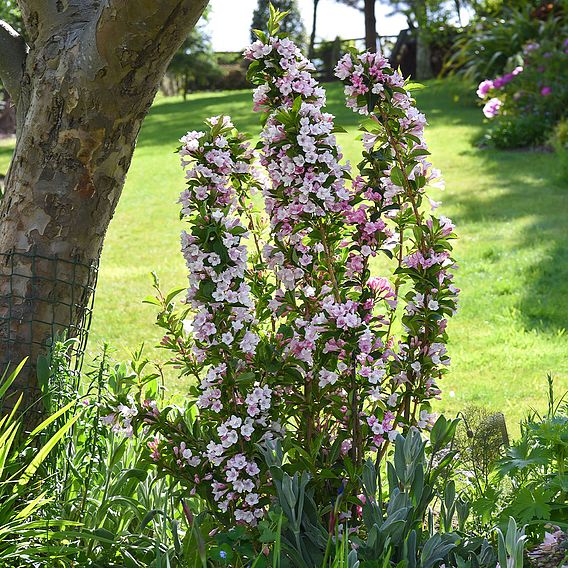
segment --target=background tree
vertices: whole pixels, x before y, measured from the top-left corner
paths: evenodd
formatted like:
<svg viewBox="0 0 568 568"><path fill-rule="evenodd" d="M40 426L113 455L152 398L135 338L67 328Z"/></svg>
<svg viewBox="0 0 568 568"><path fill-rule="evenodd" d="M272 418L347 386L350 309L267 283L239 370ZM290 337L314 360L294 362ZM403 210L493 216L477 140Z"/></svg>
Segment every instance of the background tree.
<svg viewBox="0 0 568 568"><path fill-rule="evenodd" d="M314 49L316 33L317 23L317 14L319 2L321 0L313 0L313 6L312 27L310 37L308 52L308 58L313 60L314 56Z"/></svg>
<svg viewBox="0 0 568 568"><path fill-rule="evenodd" d="M12 134L15 130L15 112L7 91L4 89L0 77L0 134ZM0 4L0 20L4 21L20 33L22 24L21 19L21 15L17 6L13 0L3 0ZM3 175L4 172L0 172L0 190L2 185Z"/></svg>
<svg viewBox="0 0 568 568"><path fill-rule="evenodd" d="M460 0L384 0L393 7L393 12L405 14L408 26L416 40L416 78L423 80L433 77L433 73L431 61L431 47L436 35L437 30L450 28L452 20L459 21L461 16L461 10L465 3Z"/></svg>
<svg viewBox="0 0 568 568"><path fill-rule="evenodd" d="M376 0L335 0L338 2L360 10L364 13L365 25L365 46L367 50L375 52L377 44L376 14L375 9Z"/></svg>
<svg viewBox="0 0 568 568"><path fill-rule="evenodd" d="M108 0L104 2L81 0L53 1L17 0L23 23L23 37L5 22L0 27L0 77L17 108L17 143L7 177L0 213L0 369L30 356L29 362L16 389L25 389L25 403L32 403L39 396L34 364L53 328L40 322L56 321L58 328L73 328L82 317L88 298L84 292L88 275L83 271L73 274L78 262L86 263L99 258L106 231L119 199L139 131L169 62L198 20L208 0ZM56 278L52 278L55 265L60 268Z"/></svg>
<svg viewBox="0 0 568 568"><path fill-rule="evenodd" d="M365 31L365 37L366 49L374 52L376 51L377 35L376 25L375 2L374 0L364 0Z"/></svg>
<svg viewBox="0 0 568 568"><path fill-rule="evenodd" d="M258 0L258 4L253 13L251 28L251 40L254 41L257 39L254 33L255 29L266 31L267 23L269 19L269 8L270 2L278 10L284 12L288 12L288 14L282 23L281 30L286 33L290 34L290 38L303 50L306 46L306 30L296 0Z"/></svg>
<svg viewBox="0 0 568 568"><path fill-rule="evenodd" d="M217 63L211 40L206 28L209 10L207 9L198 23L189 34L175 54L168 68L167 75L173 78L177 93L181 92L185 98L188 93L194 90L204 90L212 87L215 80L221 76L221 71Z"/></svg>
<svg viewBox="0 0 568 568"><path fill-rule="evenodd" d="M0 20L4 21L13 27L16 31L21 32L22 28L22 23L21 14L17 4L16 4L15 0L2 0L2 3L0 3Z"/></svg>

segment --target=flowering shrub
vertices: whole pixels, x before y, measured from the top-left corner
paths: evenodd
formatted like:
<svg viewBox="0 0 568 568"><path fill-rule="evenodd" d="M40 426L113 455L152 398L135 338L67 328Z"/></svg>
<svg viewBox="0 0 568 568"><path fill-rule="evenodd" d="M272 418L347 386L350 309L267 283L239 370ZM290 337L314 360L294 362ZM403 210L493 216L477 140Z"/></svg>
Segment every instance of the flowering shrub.
<svg viewBox="0 0 568 568"><path fill-rule="evenodd" d="M521 52L510 60L518 63L512 71L494 79L481 81L476 94L484 101L483 112L485 117L496 122L487 137L496 145L505 147L524 146L543 142L554 125L565 116L568 103L568 81L565 70L568 66L568 37L564 33L559 39L554 37L544 39L538 43L533 41L526 44Z"/></svg>
<svg viewBox="0 0 568 568"><path fill-rule="evenodd" d="M184 374L196 378L186 410L162 409L148 401L135 407L118 400L107 420L120 429L144 425L157 435L149 450L157 465L204 498L222 522L255 525L264 514L274 488L261 452L269 440L279 438L287 457L287 471L310 471L317 504L329 504L329 494L343 494L344 515L360 506L360 478L364 460L369 457L379 464L397 435L413 426L426 431L434 422L429 402L440 395L438 384L450 361L445 348L447 319L455 312L457 289L453 286L451 248L454 227L449 219L428 212L439 204L425 198L425 187L441 183L440 173L431 166L423 134L426 119L416 108L404 79L379 54L347 54L337 66L337 75L344 81L348 107L365 116L363 140L365 149L357 176L352 174L336 142L334 117L324 111L325 93L312 76L314 68L291 41L277 31L283 15L273 12L267 33L245 50L254 91L254 108L262 115L263 129L258 147L259 160L226 116L209 119L207 132L190 132L181 139L180 155L189 187L181 194L182 215L191 228L182 235L182 248L190 275L185 307L179 312L172 303L176 293L152 300L161 307L159 323L166 331L161 345L172 352L172 363ZM262 191L266 218L254 209L249 196L254 189ZM375 275L374 265L380 256L392 265L386 275Z"/></svg>
<svg viewBox="0 0 568 568"><path fill-rule="evenodd" d="M251 173L252 152L227 117L212 117L207 122L209 132L190 132L181 139L180 157L186 174L188 188L181 194L182 216L190 222L191 230L182 234L182 250L190 273L186 302L192 316L190 320L169 319L163 323L169 332L161 345L175 352L174 362L183 368L183 372L196 378L198 385L192 392L194 403L199 412L199 423L188 423L185 416L161 412L150 402L143 403L141 408L123 411L118 407L123 422L135 415L163 436L159 436L151 443L152 457L161 468L191 481L195 491L215 506L222 515L230 508L234 519L252 524L263 514L263 503L257 489L267 483L256 460L256 445L282 432L282 426L273 416L272 400L274 379L270 378L261 360L255 358L261 339L261 329L247 276L248 252L245 240L249 234L240 219L247 214L244 202L246 193L257 184Z"/></svg>
<svg viewBox="0 0 568 568"><path fill-rule="evenodd" d="M443 72L460 75L468 81L481 81L488 77L496 77L520 64L514 60L525 44L537 38L550 38L559 37L566 18L566 5L564 0L516 0L514 1L477 3L467 24L461 29L452 45L452 54L444 63Z"/></svg>

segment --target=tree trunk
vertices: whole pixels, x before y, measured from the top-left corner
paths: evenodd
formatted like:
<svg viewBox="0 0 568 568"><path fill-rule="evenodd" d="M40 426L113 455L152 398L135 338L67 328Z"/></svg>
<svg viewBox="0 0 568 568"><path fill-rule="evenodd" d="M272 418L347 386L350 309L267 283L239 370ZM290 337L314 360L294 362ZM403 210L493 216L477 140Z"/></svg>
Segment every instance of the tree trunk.
<svg viewBox="0 0 568 568"><path fill-rule="evenodd" d="M24 406L37 402L39 394L34 364L54 331L67 330L73 335L84 314L89 298L89 270L77 270L78 265L98 260L108 226L119 200L141 124L152 102L168 63L202 13L208 0L109 0L105 3L91 2L87 8L83 0L69 0L64 3L22 3L22 13L30 46L20 84L22 90L12 96L18 103L18 116L23 117L12 162L6 178L5 195L0 208L0 369L30 358L13 389L25 392Z"/></svg>
<svg viewBox="0 0 568 568"><path fill-rule="evenodd" d="M423 80L431 79L433 76L431 61L431 54L429 42L424 33L424 32L418 27L416 41L416 79Z"/></svg>
<svg viewBox="0 0 568 568"><path fill-rule="evenodd" d="M308 57L311 61L314 57L314 52L315 42L317 23L317 15L318 5L320 0L313 0L313 13L312 26L309 47L308 53Z"/></svg>
<svg viewBox="0 0 568 568"><path fill-rule="evenodd" d="M0 136L10 136L15 134L16 122L15 110L8 93L4 89L0 89Z"/></svg>
<svg viewBox="0 0 568 568"><path fill-rule="evenodd" d="M428 25L428 8L425 0L417 0L415 9L417 25L416 34L416 78L419 80L426 80L432 78L431 54L428 35L426 30Z"/></svg>
<svg viewBox="0 0 568 568"><path fill-rule="evenodd" d="M365 0L364 5L365 27L365 37L366 49L373 52L376 52L377 36L376 27L375 4L376 0Z"/></svg>

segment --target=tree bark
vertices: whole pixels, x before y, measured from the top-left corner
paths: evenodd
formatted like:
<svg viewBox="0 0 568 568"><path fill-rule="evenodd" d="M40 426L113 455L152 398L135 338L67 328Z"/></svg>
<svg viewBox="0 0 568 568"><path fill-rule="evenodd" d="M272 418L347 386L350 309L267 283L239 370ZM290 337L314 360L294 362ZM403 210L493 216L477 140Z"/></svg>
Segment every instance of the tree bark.
<svg viewBox="0 0 568 568"><path fill-rule="evenodd" d="M22 72L27 52L27 47L22 37L8 24L0 20L0 52L3 56L0 60L0 74L7 90L12 93L12 97L17 101L20 88L20 83L22 76Z"/></svg>
<svg viewBox="0 0 568 568"><path fill-rule="evenodd" d="M15 109L8 93L5 89L0 88L0 137L5 135L7 136L11 136L15 134L16 124Z"/></svg>
<svg viewBox="0 0 568 568"><path fill-rule="evenodd" d="M365 0L364 5L365 27L365 37L366 49L376 53L377 41L375 6L376 0Z"/></svg>
<svg viewBox="0 0 568 568"><path fill-rule="evenodd" d="M312 26L308 53L308 57L311 61L314 56L315 39L316 35L317 21L317 15L318 5L320 0L313 0L313 13Z"/></svg>
<svg viewBox="0 0 568 568"><path fill-rule="evenodd" d="M431 79L433 75L431 60L431 52L429 42L422 29L418 28L416 31L417 34L416 39L416 79L423 80Z"/></svg>
<svg viewBox="0 0 568 568"><path fill-rule="evenodd" d="M18 136L14 155L6 178L5 193L0 209L0 368L19 363L25 357L30 358L14 389L25 392L24 406L37 402L39 393L35 370L36 361L53 331L71 330L79 324L88 302L88 270L77 270L77 263L88 263L99 258L105 235L121 194L141 124L152 102L168 63L202 13L209 0L93 0L42 1L20 0L29 48L19 87L18 114Z"/></svg>
<svg viewBox="0 0 568 568"><path fill-rule="evenodd" d="M428 9L425 0L417 0L415 9L417 25L416 34L416 78L419 80L426 80L432 78L431 53L427 31L428 21Z"/></svg>

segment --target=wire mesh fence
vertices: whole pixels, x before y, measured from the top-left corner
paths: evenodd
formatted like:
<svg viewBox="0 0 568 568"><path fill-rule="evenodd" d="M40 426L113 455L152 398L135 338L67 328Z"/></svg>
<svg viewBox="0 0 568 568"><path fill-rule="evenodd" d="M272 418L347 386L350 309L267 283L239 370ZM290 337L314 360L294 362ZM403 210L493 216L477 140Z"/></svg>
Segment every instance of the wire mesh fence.
<svg viewBox="0 0 568 568"><path fill-rule="evenodd" d="M0 253L0 360L16 363L22 352L37 353L48 348L53 338L58 337L74 338L70 352L71 367L75 372L80 371L85 353L92 316L98 272L98 260L86 261L77 258L67 259L40 254L33 250L29 252L18 252L12 251Z"/></svg>

